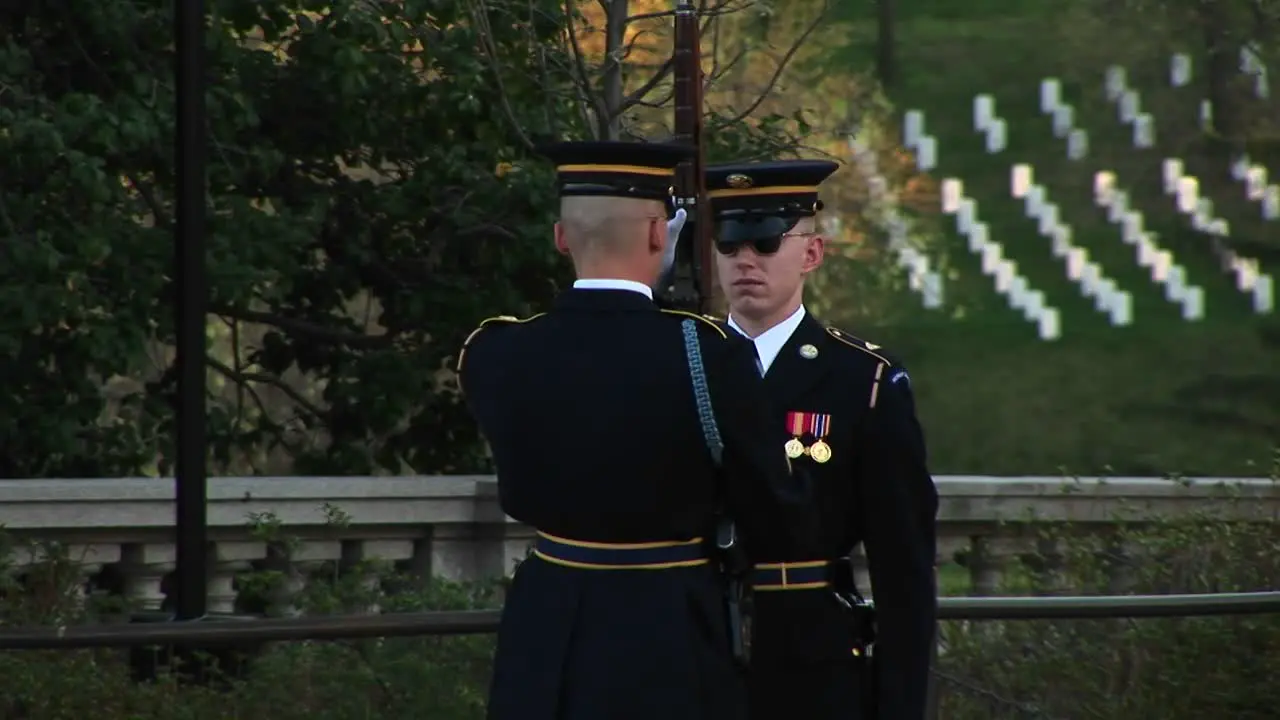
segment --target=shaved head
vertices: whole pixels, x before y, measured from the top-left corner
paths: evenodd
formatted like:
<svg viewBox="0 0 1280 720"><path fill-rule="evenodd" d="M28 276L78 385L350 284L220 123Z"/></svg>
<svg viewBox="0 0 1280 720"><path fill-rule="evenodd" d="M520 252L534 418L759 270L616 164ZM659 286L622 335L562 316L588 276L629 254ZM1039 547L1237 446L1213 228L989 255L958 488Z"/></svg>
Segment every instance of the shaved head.
<svg viewBox="0 0 1280 720"><path fill-rule="evenodd" d="M647 220L665 217L665 208L660 201L629 198L594 196L569 196L561 199L560 222L563 229L564 241L573 256L581 258L602 254L611 255L628 252L629 248L642 242L647 235Z"/></svg>

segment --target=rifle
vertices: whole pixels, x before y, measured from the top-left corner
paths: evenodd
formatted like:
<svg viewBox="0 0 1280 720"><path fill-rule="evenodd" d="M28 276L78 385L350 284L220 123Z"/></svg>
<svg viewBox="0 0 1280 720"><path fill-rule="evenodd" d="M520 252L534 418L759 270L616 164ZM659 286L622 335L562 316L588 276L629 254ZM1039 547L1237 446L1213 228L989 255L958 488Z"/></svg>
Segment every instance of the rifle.
<svg viewBox="0 0 1280 720"><path fill-rule="evenodd" d="M706 198L705 179L705 148L702 136L703 83L700 47L700 28L697 8L691 0L676 0L673 56L674 142L688 145L696 149L693 158L677 167L675 178L675 206L686 210L687 218L681 237L672 281L667 287L668 303L682 309L703 313L710 312L714 293L712 267L712 222Z"/></svg>

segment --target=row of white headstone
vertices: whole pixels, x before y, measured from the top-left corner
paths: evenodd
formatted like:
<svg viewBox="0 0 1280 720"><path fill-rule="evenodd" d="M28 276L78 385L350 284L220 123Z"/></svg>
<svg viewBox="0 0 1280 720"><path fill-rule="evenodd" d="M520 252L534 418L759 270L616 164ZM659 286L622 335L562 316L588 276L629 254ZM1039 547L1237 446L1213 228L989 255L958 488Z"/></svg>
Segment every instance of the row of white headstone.
<svg viewBox="0 0 1280 720"><path fill-rule="evenodd" d="M1023 200L1026 218L1036 221L1038 233L1052 242L1052 255L1065 263L1066 278L1079 287L1082 295L1092 300L1096 310L1106 315L1113 326L1127 326L1133 324L1133 300L1130 293L1120 289L1117 283L1106 275L1098 263L1090 259L1088 249L1074 244L1072 228L1062 220L1060 208L1049 199L1047 189L1034 181L1033 167L1027 163L1012 166L1010 192L1013 198Z"/></svg>
<svg viewBox="0 0 1280 720"><path fill-rule="evenodd" d="M1163 163L1162 174L1164 193L1175 198L1178 212L1191 218L1192 227L1197 231L1209 235L1224 272L1230 273L1233 277L1237 290L1249 296L1254 312L1261 314L1271 313L1274 308L1274 282L1271 276L1261 271L1260 263L1256 259L1239 256L1226 242L1231 233L1228 221L1215 215L1212 199L1199 195L1199 179L1187 173L1182 159L1168 158ZM1260 181L1265 183L1265 168Z"/></svg>
<svg viewBox="0 0 1280 720"><path fill-rule="evenodd" d="M970 251L980 256L982 272L993 279L996 292L1005 298L1011 308L1021 313L1024 319L1035 324L1040 339L1048 341L1062 337L1061 316L1058 309L1048 305L1044 292L1032 288L1026 277L1020 273L1016 261L1006 258L1003 245L991 239L990 227L979 219L977 201L964 195L962 183L953 177L943 180L943 212L955 217L957 231L966 237Z"/></svg>
<svg viewBox="0 0 1280 720"><path fill-rule="evenodd" d="M1231 274L1238 290L1250 296L1252 307L1256 313L1270 313L1274 306L1274 290L1272 277L1262 272L1257 259L1241 257L1225 240L1230 236L1230 225L1226 219L1215 216L1212 199L1201 195L1199 178L1186 172L1185 163L1179 158L1165 158L1162 164L1162 180L1165 194L1175 199L1178 211L1189 218L1193 229L1208 236L1224 272ZM1246 155L1232 163L1231 174L1233 179L1244 184L1246 197L1260 204L1264 220L1280 219L1280 186L1267 184L1267 168L1252 164ZM1170 58L1170 84L1174 87L1186 87L1192 78L1191 60L1188 55L1179 53ZM1265 69L1258 58L1245 47L1241 51L1241 72L1253 75L1265 92ZM1200 105L1200 120L1203 129L1212 129L1212 104L1205 99Z"/></svg>
<svg viewBox="0 0 1280 720"><path fill-rule="evenodd" d="M1203 288L1190 282L1186 268L1178 262L1172 253L1159 245L1157 234L1146 229L1144 214L1132 206L1128 192L1119 188L1117 175L1111 171L1099 171L1094 177L1094 204L1106 212L1108 221L1119 228L1122 241L1135 249L1137 265L1149 270L1151 281L1160 288L1166 301L1179 306L1182 318L1187 321L1198 321L1204 318L1206 310L1206 298Z"/></svg>
<svg viewBox="0 0 1280 720"><path fill-rule="evenodd" d="M992 96L983 94L974 97L973 113L974 117L974 129L985 136L986 150L989 154L996 154L1006 149L1008 141L1008 122L996 114L994 99Z"/></svg>
<svg viewBox="0 0 1280 720"><path fill-rule="evenodd" d="M903 146L914 152L918 169L923 172L929 172L937 167L938 157L938 142L936 137L931 136L926 133L923 112L918 110L909 110L904 114L903 137Z"/></svg>
<svg viewBox="0 0 1280 720"><path fill-rule="evenodd" d="M867 186L869 198L884 210L883 222L889 237L889 247L899 266L907 271L909 288L922 296L924 307L931 309L940 309L944 305L943 280L941 273L932 268L928 256L913 246L910 241L911 223L898 209L896 201L889 189L889 183L880 171L875 153L857 138L851 138L848 144L854 158L854 163Z"/></svg>

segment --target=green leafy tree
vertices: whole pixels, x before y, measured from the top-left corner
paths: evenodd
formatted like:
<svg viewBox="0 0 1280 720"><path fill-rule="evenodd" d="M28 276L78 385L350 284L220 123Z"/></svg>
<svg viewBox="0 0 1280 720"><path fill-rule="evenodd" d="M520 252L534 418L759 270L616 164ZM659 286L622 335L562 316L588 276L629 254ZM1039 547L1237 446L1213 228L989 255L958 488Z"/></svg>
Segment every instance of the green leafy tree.
<svg viewBox="0 0 1280 720"><path fill-rule="evenodd" d="M529 162L531 136L546 134L559 119L547 99L557 81L543 73L529 47L554 47L561 26L537 4L490 2L483 31L465 2L249 2L221 0L210 3L208 121L211 304L220 321L212 323L211 378L221 392L210 410L212 450L223 467L271 459L268 450L284 448L301 473L370 473L380 469L450 470L477 464L479 447L447 372L467 331L485 313L526 311L547 301L564 271L545 238L555 199L548 172ZM0 182L0 311L7 372L0 407L3 476L108 475L167 470L173 398L171 284L174 167L171 3L68 0L20 5L0 23L0 150L7 160ZM475 51L482 41L504 65L491 69Z"/></svg>

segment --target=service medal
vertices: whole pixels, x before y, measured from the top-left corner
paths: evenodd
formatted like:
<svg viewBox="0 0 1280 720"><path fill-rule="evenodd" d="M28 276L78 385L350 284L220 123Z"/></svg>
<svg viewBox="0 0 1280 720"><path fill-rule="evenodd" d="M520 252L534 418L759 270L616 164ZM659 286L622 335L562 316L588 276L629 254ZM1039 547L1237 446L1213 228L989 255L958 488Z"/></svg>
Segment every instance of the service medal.
<svg viewBox="0 0 1280 720"><path fill-rule="evenodd" d="M809 455L816 463L825 463L831 459L832 453L830 446L820 439L809 447Z"/></svg>
<svg viewBox="0 0 1280 720"><path fill-rule="evenodd" d="M785 443L785 451L787 456L792 459L796 459L805 454L805 445L797 438L792 438Z"/></svg>

